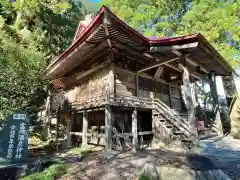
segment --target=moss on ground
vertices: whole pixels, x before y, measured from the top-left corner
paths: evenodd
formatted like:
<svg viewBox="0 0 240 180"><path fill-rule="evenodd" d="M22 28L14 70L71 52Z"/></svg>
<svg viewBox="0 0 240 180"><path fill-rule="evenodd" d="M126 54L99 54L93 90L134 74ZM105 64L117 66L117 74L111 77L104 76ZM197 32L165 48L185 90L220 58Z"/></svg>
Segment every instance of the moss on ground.
<svg viewBox="0 0 240 180"><path fill-rule="evenodd" d="M87 145L86 146L80 147L72 148L65 152L65 154L68 155L66 156L71 155L85 156L88 155L91 151L91 147Z"/></svg>
<svg viewBox="0 0 240 180"><path fill-rule="evenodd" d="M62 175L66 172L67 166L68 165L62 164L56 164L52 165L43 171L41 172L32 174L23 178L20 179L22 180L55 180L57 176L58 177Z"/></svg>
<svg viewBox="0 0 240 180"><path fill-rule="evenodd" d="M55 180L56 178L61 176L66 173L67 169L67 168L71 167L71 165L67 165L62 162L63 163L60 163L54 164L50 166L43 171L42 172L34 173L28 176L21 178L21 180ZM91 148L88 146L82 146L84 147L80 147L72 148L68 150L64 153L62 153L66 156L82 156L82 157L86 156L91 152Z"/></svg>

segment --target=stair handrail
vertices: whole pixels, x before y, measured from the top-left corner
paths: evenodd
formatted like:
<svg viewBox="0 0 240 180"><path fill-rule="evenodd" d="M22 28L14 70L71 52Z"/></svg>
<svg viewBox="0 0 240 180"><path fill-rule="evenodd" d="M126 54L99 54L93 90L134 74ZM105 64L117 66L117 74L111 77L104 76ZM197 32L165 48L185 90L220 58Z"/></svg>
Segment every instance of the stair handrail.
<svg viewBox="0 0 240 180"><path fill-rule="evenodd" d="M160 100L158 99L154 99L154 105L157 105L159 109L163 110L165 114L166 112L166 114L171 117L167 119L170 121L184 133L185 135L190 136L190 130L188 125L186 125L186 123L187 121L178 114L164 103ZM176 118L182 122L183 123L178 123L180 122L173 119L177 119Z"/></svg>

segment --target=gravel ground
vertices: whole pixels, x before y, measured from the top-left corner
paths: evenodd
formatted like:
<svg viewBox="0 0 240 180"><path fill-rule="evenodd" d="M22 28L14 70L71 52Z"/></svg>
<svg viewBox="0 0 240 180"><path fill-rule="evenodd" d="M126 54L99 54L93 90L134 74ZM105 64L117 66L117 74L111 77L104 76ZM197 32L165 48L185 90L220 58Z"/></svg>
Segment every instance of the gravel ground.
<svg viewBox="0 0 240 180"><path fill-rule="evenodd" d="M240 141L234 139L230 136L226 137L217 139L212 139L204 141L202 141L202 144L203 148L201 153L209 158L215 164L226 174L233 180L240 180Z"/></svg>

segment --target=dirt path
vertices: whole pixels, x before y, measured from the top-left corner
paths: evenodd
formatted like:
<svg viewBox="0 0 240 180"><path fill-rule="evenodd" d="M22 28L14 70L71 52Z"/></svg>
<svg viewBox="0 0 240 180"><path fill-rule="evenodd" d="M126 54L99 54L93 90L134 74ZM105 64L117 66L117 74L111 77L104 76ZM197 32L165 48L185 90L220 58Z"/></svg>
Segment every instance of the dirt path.
<svg viewBox="0 0 240 180"><path fill-rule="evenodd" d="M139 170L143 167L145 163L151 163L155 164L156 168L160 175L162 180L177 180L181 179L188 180L198 179L205 180L220 180L219 176L223 176L217 167L207 158L200 156L194 155L190 156L183 153L178 153L173 151L153 150L148 150L143 152L138 152L137 154L127 153L118 154L117 157L112 160L107 162L103 162L99 157L99 153L95 153L85 158L83 162L76 164L68 170L67 174L61 177L61 180L123 180L134 179L134 173ZM226 178L222 178L222 180L228 179Z"/></svg>

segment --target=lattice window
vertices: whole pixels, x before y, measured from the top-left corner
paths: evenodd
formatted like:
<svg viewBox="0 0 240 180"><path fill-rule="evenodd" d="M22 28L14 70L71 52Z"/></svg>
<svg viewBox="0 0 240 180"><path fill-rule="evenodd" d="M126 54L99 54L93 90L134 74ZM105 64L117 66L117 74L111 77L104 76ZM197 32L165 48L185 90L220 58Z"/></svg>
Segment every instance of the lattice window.
<svg viewBox="0 0 240 180"><path fill-rule="evenodd" d="M149 79L141 77L139 77L139 89L148 91L155 92L155 82Z"/></svg>

